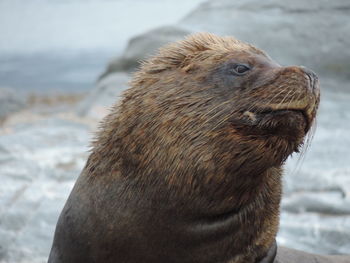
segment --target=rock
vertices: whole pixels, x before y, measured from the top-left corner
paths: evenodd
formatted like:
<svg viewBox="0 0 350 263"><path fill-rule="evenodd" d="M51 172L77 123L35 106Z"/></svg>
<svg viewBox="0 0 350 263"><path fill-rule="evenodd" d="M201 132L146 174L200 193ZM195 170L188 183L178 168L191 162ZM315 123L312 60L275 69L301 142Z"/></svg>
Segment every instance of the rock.
<svg viewBox="0 0 350 263"><path fill-rule="evenodd" d="M165 44L181 39L190 32L176 26L165 26L150 31L142 34L135 37L130 40L127 47L125 51L121 57L114 60L108 65L106 72L102 74L101 78L113 72L124 71L131 71L135 70L138 66L140 61L153 54L154 54L157 49Z"/></svg>
<svg viewBox="0 0 350 263"><path fill-rule="evenodd" d="M346 0L337 0L333 1L323 0L310 0L306 5L304 0L288 0L284 1L272 0L261 1L257 0L219 0L205 2L179 22L176 26L159 28L133 38L122 56L111 63L103 76L116 71L134 70L143 58L154 53L156 49L167 42L174 41L192 32L205 31L221 35L231 35L253 44L266 51L274 59L283 65L304 65L323 75L337 75L348 79L350 75L350 18L349 14L350 2Z"/></svg>
<svg viewBox="0 0 350 263"><path fill-rule="evenodd" d="M300 251L283 247L278 247L277 249L277 253L276 257L274 261L276 263L308 263L312 262L323 263L349 263L350 261L350 256L344 256L334 255L330 256L318 255L307 253Z"/></svg>
<svg viewBox="0 0 350 263"><path fill-rule="evenodd" d="M349 216L343 215L325 215L314 213L310 213L306 212L302 213L292 213L284 211L281 215L280 228L277 238L277 243L280 245L313 253L324 254L350 254L350 244L349 240L350 234L350 220Z"/></svg>
<svg viewBox="0 0 350 263"><path fill-rule="evenodd" d="M125 73L120 72L111 74L99 80L96 86L78 106L77 111L80 116L88 117L96 119L102 119L108 112L109 107L110 107L118 101L121 92L127 88L127 84L130 79L129 75Z"/></svg>
<svg viewBox="0 0 350 263"><path fill-rule="evenodd" d="M309 0L306 5L304 0L288 0L284 1L272 0L261 1L257 0L221 0L217 1L207 1L182 20L179 25L189 30L196 31L207 31L224 35L231 35L255 45L264 50L279 63L289 65L293 64L304 65L322 74L334 73L349 78L350 72L350 18L349 14L350 2L346 0L337 0L333 1L323 0Z"/></svg>
<svg viewBox="0 0 350 263"><path fill-rule="evenodd" d="M9 88L0 88L0 121L4 119L10 114L21 110L26 106L25 99L23 96L19 96L15 91Z"/></svg>

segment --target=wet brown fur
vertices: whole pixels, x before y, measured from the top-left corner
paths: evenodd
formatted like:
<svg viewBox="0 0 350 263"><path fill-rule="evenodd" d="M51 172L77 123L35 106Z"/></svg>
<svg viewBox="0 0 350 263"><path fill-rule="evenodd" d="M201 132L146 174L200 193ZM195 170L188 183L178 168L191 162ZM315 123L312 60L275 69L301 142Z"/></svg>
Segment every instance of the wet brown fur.
<svg viewBox="0 0 350 263"><path fill-rule="evenodd" d="M120 104L115 106L102 123L86 166L72 193L70 202L62 213L68 215L65 211L82 209L87 199L92 209L87 216L85 228L101 233L97 234L82 230L76 235L91 241L94 246L103 231L107 256L102 262L112 262L120 246L116 240L124 219L123 229L130 229L130 235L155 245L151 248L146 248L152 255L142 252L143 262L161 262L162 252L154 247L162 245L159 250L166 250L170 258L165 262L238 262L251 263L263 257L275 238L278 229L282 166L287 157L301 146L315 116L319 99L317 86L300 67L281 67L270 59L263 51L230 37L219 37L211 34L201 33L162 48L157 55L144 62L134 77ZM231 63L242 62L255 66L248 74L232 78L225 75ZM281 117L266 112L278 110L283 106L285 110L303 110L309 112L309 124L298 114L281 112ZM179 249L172 241L188 244ZM152 225L157 224L165 237L158 237L158 228ZM131 242L133 253L141 247ZM99 253L97 249L89 255L90 259ZM74 230L77 223L72 219L70 224ZM140 232L149 234L140 236ZM258 119L250 118L253 114ZM82 204L75 208L77 202ZM102 224L106 229L100 230Z"/></svg>

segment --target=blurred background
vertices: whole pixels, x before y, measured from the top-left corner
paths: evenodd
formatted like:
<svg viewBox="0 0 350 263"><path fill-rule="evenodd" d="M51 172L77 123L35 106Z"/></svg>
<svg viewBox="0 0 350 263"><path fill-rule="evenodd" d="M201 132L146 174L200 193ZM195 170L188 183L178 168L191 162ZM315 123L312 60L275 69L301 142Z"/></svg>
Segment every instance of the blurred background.
<svg viewBox="0 0 350 263"><path fill-rule="evenodd" d="M266 50L271 57L283 65L304 65L316 71L320 77L322 96L316 132L311 147L303 157L295 155L287 161L285 176L280 229L277 240L280 245L322 254L350 253L350 28L350 2L346 0L284 0L218 0L214 1L202 0L83 0L0 0L0 244L0 262L46 262L51 245L57 219L75 181L87 159L90 141L99 122L126 87L131 74L136 68L139 61L152 54L163 44L180 39L193 32L206 31L222 35L232 35Z"/></svg>

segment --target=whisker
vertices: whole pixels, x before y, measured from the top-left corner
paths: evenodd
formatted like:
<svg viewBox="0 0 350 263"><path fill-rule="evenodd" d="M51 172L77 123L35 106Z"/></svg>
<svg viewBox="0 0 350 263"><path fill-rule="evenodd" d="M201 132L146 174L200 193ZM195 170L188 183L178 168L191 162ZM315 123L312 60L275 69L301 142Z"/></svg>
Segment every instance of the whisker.
<svg viewBox="0 0 350 263"><path fill-rule="evenodd" d="M216 117L221 114L223 113L220 111L219 111L212 116L210 117L209 116L211 112L212 112L222 106L226 104L231 103L231 101L227 101L225 102L224 102L216 106L204 115L203 114L202 118L206 118L209 117L201 126L198 127L199 130L201 130L205 125L211 121Z"/></svg>
<svg viewBox="0 0 350 263"><path fill-rule="evenodd" d="M286 91L288 87L285 87L281 86L280 88L282 89L277 93L271 98L270 98L268 102L264 103L268 105L273 101L273 100ZM257 101L257 103L252 105L253 106L255 107L257 105L259 101Z"/></svg>
<svg viewBox="0 0 350 263"><path fill-rule="evenodd" d="M293 174L299 172L305 160L306 155L311 145L311 140L312 142L315 132L316 128L315 127L315 122L314 124L311 128L305 140L299 153L298 154L298 158L296 164L294 168L291 172Z"/></svg>
<svg viewBox="0 0 350 263"><path fill-rule="evenodd" d="M226 117L220 121L217 125L212 128L211 131L213 131L223 123L228 120L231 116L228 116Z"/></svg>
<svg viewBox="0 0 350 263"><path fill-rule="evenodd" d="M278 109L281 105L283 105L284 102L291 92L293 92L293 90L292 90L288 91L288 92L284 97L280 103L278 103L276 108Z"/></svg>
<svg viewBox="0 0 350 263"><path fill-rule="evenodd" d="M280 88L282 89L277 93L269 100L268 104L269 104L276 98L280 95L287 90L288 87L285 87L281 86Z"/></svg>

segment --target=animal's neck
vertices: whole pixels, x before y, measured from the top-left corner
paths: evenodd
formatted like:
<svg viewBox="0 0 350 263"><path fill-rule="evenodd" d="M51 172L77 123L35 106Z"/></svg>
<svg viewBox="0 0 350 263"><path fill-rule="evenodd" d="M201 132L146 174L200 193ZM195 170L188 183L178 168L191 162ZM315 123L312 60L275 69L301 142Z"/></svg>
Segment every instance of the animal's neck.
<svg viewBox="0 0 350 263"><path fill-rule="evenodd" d="M153 205L149 209L152 218L157 217L163 219L155 224L160 227L165 227L172 226L168 238L171 239L173 234L173 243L182 242L185 240L192 246L185 248L190 251L191 257L198 259L196 262L219 262L214 259L222 258L221 262L238 262L253 263L265 257L269 249L273 244L278 227L279 217L279 206L281 195L281 170L276 168L271 168L263 174L256 184L250 185L251 190L244 185L240 185L243 192L238 192L226 198L221 194L208 197L208 193L196 192L202 196L192 195L185 198L178 198L173 202L173 198L170 193L153 192L151 199L159 201L152 201ZM211 250L206 256L206 261L202 260L202 252L207 249ZM207 198L203 198L202 194L206 194ZM183 199L181 206L178 201ZM187 198L187 203L183 202Z"/></svg>
<svg viewBox="0 0 350 263"><path fill-rule="evenodd" d="M256 208L256 213L262 213L257 207L265 206L262 208L267 208L271 205L278 211L281 194L281 177L282 171L281 167L272 167L259 174L238 175L227 174L219 180L195 186L195 189L189 189L193 192L186 192L186 187L184 187L185 199L187 203L194 202L191 208L195 213L214 218L228 218L228 215L241 215L249 212L250 213L255 211L250 211L251 208ZM197 207L202 208L204 211L196 211ZM201 183L205 180L201 179Z"/></svg>
<svg viewBox="0 0 350 263"><path fill-rule="evenodd" d="M250 188L243 185L236 189L242 190L234 195L230 203L229 199L221 201L228 202L221 207L233 207L221 213L214 213L210 216L210 209L208 209L208 216L202 218L193 226L192 230L196 233L209 237L216 237L221 236L223 240L231 244L232 251L238 255L237 262L255 262L255 260L264 257L274 241L279 222L279 207L281 195L281 169L272 168L268 170L258 178L256 178L257 184L250 184Z"/></svg>
<svg viewBox="0 0 350 263"><path fill-rule="evenodd" d="M250 174L235 179L231 174L225 175L222 182L218 181L201 184L205 181L203 176L190 184L186 184L186 179L176 180L173 184L160 180L162 174L147 176L138 176L134 174L130 174L130 170L119 169L120 172L108 176L110 181L107 185L103 183L103 189L110 194L109 188L113 189L113 197L126 206L121 214L113 213L113 220L125 220L125 214L131 215L123 228L116 231L134 245L143 244L138 250L139 254L130 256L135 258L135 263L137 257L143 258L145 262L206 262L226 262L234 263L239 262L252 263L259 262L266 254L273 243L277 232L279 220L279 206L281 195L281 168L271 168L260 174ZM131 236L127 233L123 234L124 229L137 229L137 234ZM92 177L98 182L105 182L99 177ZM133 169L134 173L146 170ZM114 171L106 171L104 173L111 173Z"/></svg>

